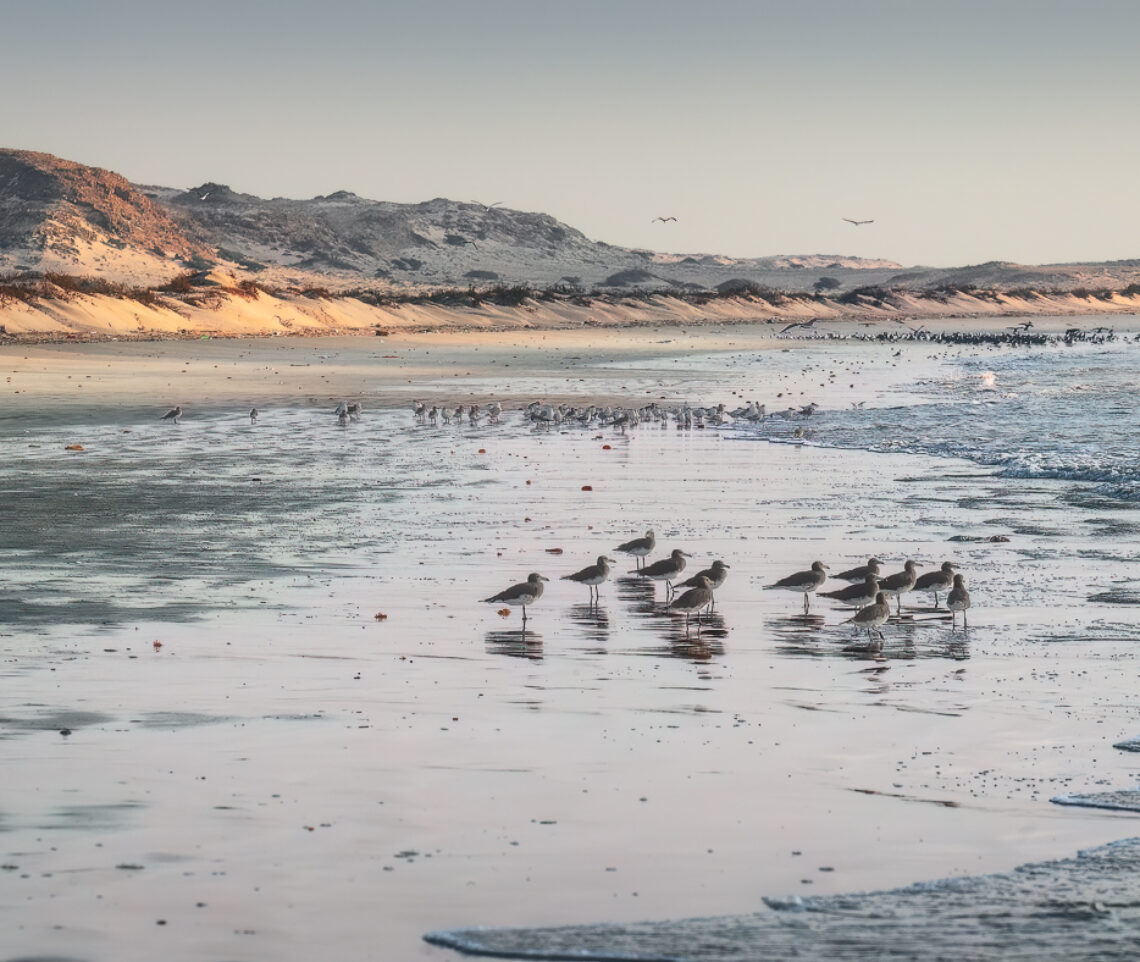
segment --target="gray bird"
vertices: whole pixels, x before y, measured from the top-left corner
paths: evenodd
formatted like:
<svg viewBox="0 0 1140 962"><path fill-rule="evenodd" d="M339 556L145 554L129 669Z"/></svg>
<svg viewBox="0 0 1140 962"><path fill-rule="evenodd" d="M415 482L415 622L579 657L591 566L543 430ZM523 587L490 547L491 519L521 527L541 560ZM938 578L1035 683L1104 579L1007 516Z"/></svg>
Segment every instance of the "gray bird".
<svg viewBox="0 0 1140 962"><path fill-rule="evenodd" d="M534 603L542 596L544 588L543 582L550 580L536 572L532 572L525 582L514 585L495 595L482 601L489 603L499 603L516 604L521 606L523 614L523 622L527 621L526 606Z"/></svg>
<svg viewBox="0 0 1140 962"><path fill-rule="evenodd" d="M696 585L683 593L667 606L669 610L685 613L685 627L688 632L690 615L696 614L699 633L701 623L700 618L701 610L711 607L714 598L712 586L708 578L704 574L695 576Z"/></svg>
<svg viewBox="0 0 1140 962"><path fill-rule="evenodd" d="M765 586L765 590L782 589L804 593L804 613L808 613L810 606L810 594L814 592L825 583L827 576L826 572L829 567L821 562L815 561L809 570L795 573L771 585Z"/></svg>
<svg viewBox="0 0 1140 962"><path fill-rule="evenodd" d="M889 576L880 580L879 586L881 591L889 597L893 596L897 598L898 612L901 616L901 596L913 589L917 579L916 569L920 566L912 560L907 560L904 565L904 570Z"/></svg>
<svg viewBox="0 0 1140 962"><path fill-rule="evenodd" d="M665 581L667 598L672 594L673 590L671 582L683 571L686 565L685 559L691 556L680 549L674 549L668 558L629 572L656 581Z"/></svg>
<svg viewBox="0 0 1140 962"><path fill-rule="evenodd" d="M726 579L730 566L720 560L715 560L710 567L699 572L692 577L677 585L682 588L699 587L699 579L705 578L714 591L720 587ZM710 607L715 607L715 598Z"/></svg>
<svg viewBox="0 0 1140 962"><path fill-rule="evenodd" d="M934 594L935 603L934 607L937 609L939 601L938 595L940 591L948 591L954 583L954 573L957 565L948 561L943 563L938 570L926 573L917 578L913 590L918 591L927 591Z"/></svg>
<svg viewBox="0 0 1140 962"><path fill-rule="evenodd" d="M841 589L828 592L821 592L819 596L829 598L857 608L861 608L874 603L879 592L878 582L874 575L868 575L862 584L853 584Z"/></svg>
<svg viewBox="0 0 1140 962"><path fill-rule="evenodd" d="M653 529L647 531L645 537L631 540L619 546L614 550L634 556L639 568L643 563L645 557L652 552L655 546L655 535Z"/></svg>
<svg viewBox="0 0 1140 962"><path fill-rule="evenodd" d="M255 407L250 410L249 415L250 420L251 424L256 423L259 417L259 410Z"/></svg>
<svg viewBox="0 0 1140 962"><path fill-rule="evenodd" d="M953 586L947 598L947 606L952 612L952 622L956 624L956 612L961 611L963 615L963 628L968 627L966 615L966 611L971 605L970 596L965 585L964 576L956 573L953 578Z"/></svg>
<svg viewBox="0 0 1140 962"><path fill-rule="evenodd" d="M844 623L853 623L857 629L864 628L868 631L868 638L873 630L877 633L881 642L883 638L880 628L889 618L890 614L889 603L886 596L883 592L878 592L874 602L864 607Z"/></svg>
<svg viewBox="0 0 1140 962"><path fill-rule="evenodd" d="M587 585L590 590L590 598L592 603L600 599L600 584L608 580L610 572L609 564L617 564L614 560L603 555L599 555L595 564L586 567L575 573L563 576L561 580L568 580Z"/></svg>
<svg viewBox="0 0 1140 962"><path fill-rule="evenodd" d="M868 575L872 575L877 578L881 573L881 566L882 562L878 559L873 557L868 560L866 565L856 567L842 572L833 577L837 579L852 582L857 582L864 581Z"/></svg>
<svg viewBox="0 0 1140 962"><path fill-rule="evenodd" d="M183 410L180 406L176 406L167 412L161 417L161 420L172 420L174 424L178 424L183 414Z"/></svg>

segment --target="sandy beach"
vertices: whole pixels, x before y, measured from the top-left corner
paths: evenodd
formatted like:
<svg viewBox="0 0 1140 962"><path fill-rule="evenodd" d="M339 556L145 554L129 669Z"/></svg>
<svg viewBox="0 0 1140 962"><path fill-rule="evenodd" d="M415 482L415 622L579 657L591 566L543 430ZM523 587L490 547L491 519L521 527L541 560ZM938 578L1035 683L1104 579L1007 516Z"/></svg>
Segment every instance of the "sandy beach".
<svg viewBox="0 0 1140 962"><path fill-rule="evenodd" d="M1073 494L1064 480L999 477L991 465L923 453L770 443L815 420L777 422L766 435L657 426L539 431L518 412L530 400L607 403L821 405L820 425L841 414L868 433L936 386L974 384L973 360L1022 362L1022 354L980 348L773 339L770 326L664 326L627 330L394 332L388 336L15 345L0 347L4 611L0 639L6 695L0 725L7 778L0 808L0 922L6 955L105 960L447 959L455 956L421 937L446 928L660 920L763 910L762 896L847 893L1002 870L1140 834L1135 814L1051 805L1052 795L1133 785L1137 758L1111 747L1137 731L1136 605L1110 593L1140 576L1133 503ZM953 627L927 596L904 598L905 619L885 626L883 652L851 652L850 612L763 586L820 558L839 571L877 554L895 572L906 559L959 562L974 595L968 631ZM692 573L719 557L733 566L709 623L697 638L623 557L594 610L583 587L560 579L652 527L660 549L685 548ZM412 418L411 399L442 404L504 402L503 423L432 428ZM552 578L523 632L519 612L479 602L536 570ZM332 410L341 398L364 402L361 420L339 429ZM178 426L157 420L173 404L187 412ZM1060 331L1074 320L1036 321Z"/></svg>

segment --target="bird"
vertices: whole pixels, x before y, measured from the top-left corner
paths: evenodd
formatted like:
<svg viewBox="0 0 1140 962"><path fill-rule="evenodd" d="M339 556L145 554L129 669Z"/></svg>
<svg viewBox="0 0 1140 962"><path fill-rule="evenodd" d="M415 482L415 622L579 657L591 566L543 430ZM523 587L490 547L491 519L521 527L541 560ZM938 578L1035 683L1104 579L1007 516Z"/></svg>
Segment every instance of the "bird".
<svg viewBox="0 0 1140 962"><path fill-rule="evenodd" d="M498 603L517 604L521 606L523 614L523 622L527 621L526 606L534 603L542 596L544 588L543 582L550 580L536 572L531 572L526 581L512 586L497 594L482 600L487 603Z"/></svg>
<svg viewBox="0 0 1140 962"><path fill-rule="evenodd" d="M862 220L857 220L846 218L841 219L857 227L863 225L867 224L874 223L874 219Z"/></svg>
<svg viewBox="0 0 1140 962"><path fill-rule="evenodd" d="M651 223L660 221L661 223L674 222L678 219L674 216L659 216L652 219Z"/></svg>
<svg viewBox="0 0 1140 962"><path fill-rule="evenodd" d="M255 407L250 410L249 415L250 420L251 424L257 422L259 415L259 410Z"/></svg>
<svg viewBox="0 0 1140 962"><path fill-rule="evenodd" d="M878 592L873 603L862 608L850 619L843 623L853 623L857 628L867 628L869 638L873 630L879 635L880 642L884 639L880 628L889 618L890 614L889 603L886 596L883 592Z"/></svg>
<svg viewBox="0 0 1140 962"><path fill-rule="evenodd" d="M710 567L699 572L692 577L680 583L678 587L692 588L699 587L699 579L703 578L709 583L709 587L714 590L720 587L727 578L727 573L731 566L720 560L715 560ZM710 604L715 606L715 601Z"/></svg>
<svg viewBox="0 0 1140 962"><path fill-rule="evenodd" d="M776 589L782 589L800 592L804 594L804 610L805 614L809 611L810 603L810 595L823 585L827 578L828 566L819 561L814 561L809 570L799 572L784 578L773 584L765 586L765 590Z"/></svg>
<svg viewBox="0 0 1140 962"><path fill-rule="evenodd" d="M628 573L655 580L665 581L667 599L671 594L673 590L671 583L684 569L686 565L685 559L691 556L680 549L674 549L668 558L634 570Z"/></svg>
<svg viewBox="0 0 1140 962"><path fill-rule="evenodd" d="M833 577L837 579L852 582L864 581L868 575L879 576L882 562L878 559L873 557L868 560L866 565L856 567L840 573Z"/></svg>
<svg viewBox="0 0 1140 962"><path fill-rule="evenodd" d="M212 192L208 190L206 193L199 196L199 201L205 201L209 197Z"/></svg>
<svg viewBox="0 0 1140 962"><path fill-rule="evenodd" d="M161 417L161 420L172 420L174 424L178 424L183 414L183 410L180 406L176 406L167 412Z"/></svg>
<svg viewBox="0 0 1140 962"><path fill-rule="evenodd" d="M595 564L586 567L572 574L562 576L562 580L568 580L587 585L590 590L590 598L592 603L600 597L600 584L608 580L610 572L609 565L617 562L603 555L599 555Z"/></svg>
<svg viewBox="0 0 1140 962"><path fill-rule="evenodd" d="M347 405L346 412L351 419L355 421L358 421L363 410L361 402L354 402Z"/></svg>
<svg viewBox="0 0 1140 962"><path fill-rule="evenodd" d="M821 597L826 597L857 608L862 608L873 603L879 591L877 577L873 574L868 574L863 583L855 583L834 591L820 593Z"/></svg>
<svg viewBox="0 0 1140 962"><path fill-rule="evenodd" d="M963 615L963 628L968 627L966 615L966 610L971 606L970 597L965 585L964 576L956 573L953 578L953 586L947 598L947 607L952 611L952 622L956 624L956 612L961 611Z"/></svg>
<svg viewBox="0 0 1140 962"><path fill-rule="evenodd" d="M912 560L907 560L904 565L904 570L880 580L879 588L884 594L895 597L898 605L898 613L901 614L901 595L912 590L917 580L916 569L920 566Z"/></svg>
<svg viewBox="0 0 1140 962"><path fill-rule="evenodd" d="M916 581L913 590L933 592L935 599L934 608L938 608L938 592L950 589L954 581L954 571L958 566L946 560L939 569L922 575Z"/></svg>
<svg viewBox="0 0 1140 962"><path fill-rule="evenodd" d="M668 605L668 610L681 612L685 614L686 633L688 631L690 615L697 614L698 633L700 629L700 611L709 608L713 602L713 589L709 579L705 575L701 574L690 580L696 581L696 585L683 593Z"/></svg>
<svg viewBox="0 0 1140 962"><path fill-rule="evenodd" d="M650 528L644 537L631 540L620 545L614 550L635 556L638 567L642 565L645 557L652 552L655 546L655 532Z"/></svg>

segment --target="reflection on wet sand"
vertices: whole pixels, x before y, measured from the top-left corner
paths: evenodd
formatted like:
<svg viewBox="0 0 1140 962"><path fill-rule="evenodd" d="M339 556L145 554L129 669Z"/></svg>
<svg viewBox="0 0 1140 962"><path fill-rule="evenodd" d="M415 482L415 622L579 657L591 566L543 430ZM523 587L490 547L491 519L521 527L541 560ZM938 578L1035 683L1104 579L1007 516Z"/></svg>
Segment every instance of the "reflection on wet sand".
<svg viewBox="0 0 1140 962"><path fill-rule="evenodd" d="M485 648L489 654L501 655L538 661L542 660L544 655L543 636L533 630L517 629L513 630L498 630L487 632L485 636Z"/></svg>
<svg viewBox="0 0 1140 962"><path fill-rule="evenodd" d="M969 658L968 636L964 632L952 630L948 619L941 616L918 618L906 613L902 618L893 617L883 628L884 639L867 640L865 633L852 630L850 626L827 627L823 615L811 614L769 618L765 623L777 641L776 650L785 655L804 657L862 657L876 660L897 659L904 660L938 658L965 660Z"/></svg>
<svg viewBox="0 0 1140 962"><path fill-rule="evenodd" d="M610 629L610 618L608 609L597 604L574 604L568 610L569 619L580 628L580 633L583 638L599 646L604 646L609 639Z"/></svg>

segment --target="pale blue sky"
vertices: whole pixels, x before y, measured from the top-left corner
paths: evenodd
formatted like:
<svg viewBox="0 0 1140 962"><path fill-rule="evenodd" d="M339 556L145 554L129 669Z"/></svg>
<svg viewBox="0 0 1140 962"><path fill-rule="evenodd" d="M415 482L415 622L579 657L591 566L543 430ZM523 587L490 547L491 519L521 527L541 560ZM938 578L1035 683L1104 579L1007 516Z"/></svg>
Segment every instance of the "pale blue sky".
<svg viewBox="0 0 1140 962"><path fill-rule="evenodd" d="M847 253L944 266L1003 259L1030 263L1140 257L1140 123L1136 103L1140 88L1140 2L1130 0L783 1L480 0L170 3L69 0L0 1L5 38L0 66L0 145L46 151L119 172L136 182L189 187L210 179L262 196L308 197L345 188L376 199L414 201L443 196L548 212L602 241L663 250L755 256L784 253ZM876 218L856 231L840 218ZM673 225L650 224L659 213L678 217Z"/></svg>

